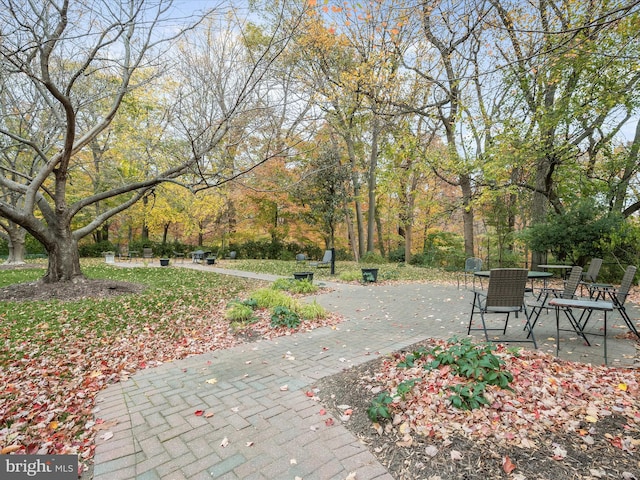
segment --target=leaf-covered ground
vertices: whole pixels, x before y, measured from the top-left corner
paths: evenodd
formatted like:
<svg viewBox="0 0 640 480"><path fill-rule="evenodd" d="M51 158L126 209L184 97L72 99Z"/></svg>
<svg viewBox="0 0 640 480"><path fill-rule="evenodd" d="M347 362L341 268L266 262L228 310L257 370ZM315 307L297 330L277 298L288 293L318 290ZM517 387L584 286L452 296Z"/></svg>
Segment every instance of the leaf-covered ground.
<svg viewBox="0 0 640 480"><path fill-rule="evenodd" d="M110 384L125 379L136 371L199 353L232 347L242 342L290 334L292 329L272 328L268 311L257 311L258 320L245 330L234 330L224 317L226 302L234 296L258 287L258 283L239 279L219 280L217 276L200 272L175 272L171 270L147 269L146 273L128 272L132 280L144 275L168 277L155 279L156 288L122 280L93 280L76 284L49 285L31 282L11 285L0 289L0 411L0 449L1 453L58 454L79 454L82 461L81 469L90 463L95 448L94 439L103 426L92 418L96 393ZM340 322L338 317L330 316L325 319L302 323L299 329L311 329ZM172 284L172 294L165 289ZM106 275L116 275L114 269ZM136 294L113 297L132 292Z"/></svg>
<svg viewBox="0 0 640 480"><path fill-rule="evenodd" d="M602 367L562 361L542 352L521 350L517 355L501 346L496 354L506 363L502 367L513 374L512 391L491 386L487 390L488 405L471 411L456 409L451 404L449 387L465 382L449 365L425 370L424 365L433 360L433 356L418 360L410 368L399 366L418 345L405 352L371 362L318 382L316 394L370 449L398 480L438 479L586 479L609 478L632 480L640 478L640 370ZM385 391L395 400L389 406L390 419L374 423L366 416L372 400ZM445 342L435 340L421 345L430 349L436 345L445 346ZM414 382L414 386L402 396L403 386ZM344 408L352 409L353 414L345 417Z"/></svg>

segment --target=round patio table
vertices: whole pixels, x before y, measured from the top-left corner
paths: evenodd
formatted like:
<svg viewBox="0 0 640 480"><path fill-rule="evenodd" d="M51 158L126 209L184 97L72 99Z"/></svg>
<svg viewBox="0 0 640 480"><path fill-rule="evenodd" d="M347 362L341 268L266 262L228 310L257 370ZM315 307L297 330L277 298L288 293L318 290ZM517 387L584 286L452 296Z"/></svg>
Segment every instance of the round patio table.
<svg viewBox="0 0 640 480"><path fill-rule="evenodd" d="M543 279L543 288L538 294L538 298L541 292L547 287L547 279L552 276L552 272L546 272L530 270L528 272L528 279L531 280L531 287L526 290L534 294L533 280ZM479 277L488 278L490 277L490 270L474 271L474 275Z"/></svg>
<svg viewBox="0 0 640 480"><path fill-rule="evenodd" d="M572 269L573 267L572 265L550 264L541 264L543 265L538 265L539 268L542 268L546 270L561 270L560 274L563 279L566 279L567 271Z"/></svg>

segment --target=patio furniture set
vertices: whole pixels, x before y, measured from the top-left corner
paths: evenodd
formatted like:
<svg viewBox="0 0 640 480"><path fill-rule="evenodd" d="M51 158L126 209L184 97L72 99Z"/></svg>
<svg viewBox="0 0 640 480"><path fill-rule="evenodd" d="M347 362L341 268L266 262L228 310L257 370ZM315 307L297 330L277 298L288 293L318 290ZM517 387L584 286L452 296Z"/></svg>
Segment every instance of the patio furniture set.
<svg viewBox="0 0 640 480"><path fill-rule="evenodd" d="M630 318L625 305L637 269L634 265L627 267L618 287L611 284L595 283L603 260L593 259L588 270L584 272L580 266L540 265L547 271L533 271L521 268L499 268L488 271L476 269L472 271L475 278L488 278L489 282L486 290L473 290L474 294L467 332L469 335L473 330L483 331L486 341L490 341L489 332L496 331L501 333L491 338L504 342L529 342L537 349L534 329L543 311L555 313L555 338L556 356L560 349L560 332L568 330L578 335L588 347L591 343L588 336L594 335L603 337L604 360L607 364L607 342L608 314L617 311L630 331L640 340L640 335L634 321ZM506 338L509 318L523 314L523 334L512 338ZM569 272L563 275L563 288L553 288L546 286L553 269ZM596 321L595 317L602 317L603 328L586 330L590 321ZM503 321L498 327L495 323L489 324L487 316L491 314L500 315ZM543 280L543 286L536 291L531 287L527 287L528 281ZM582 292L586 288L587 296L578 295L578 286ZM560 322L564 317L568 322L570 328ZM469 266L477 268L477 261Z"/></svg>

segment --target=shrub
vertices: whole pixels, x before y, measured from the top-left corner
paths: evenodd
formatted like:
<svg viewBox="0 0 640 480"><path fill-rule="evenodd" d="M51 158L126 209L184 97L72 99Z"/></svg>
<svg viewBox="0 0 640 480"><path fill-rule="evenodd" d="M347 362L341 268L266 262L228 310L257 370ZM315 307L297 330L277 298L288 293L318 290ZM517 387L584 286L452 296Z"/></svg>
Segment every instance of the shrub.
<svg viewBox="0 0 640 480"><path fill-rule="evenodd" d="M300 324L300 318L298 314L294 311L287 307L283 306L278 306L274 308L273 313L271 317L271 327L278 327L297 328Z"/></svg>
<svg viewBox="0 0 640 480"><path fill-rule="evenodd" d="M276 290L280 290L289 291L292 287L295 280L288 278L278 278L277 280L272 283L271 288L275 289Z"/></svg>
<svg viewBox="0 0 640 480"><path fill-rule="evenodd" d="M316 292L319 288L307 279L304 280L297 280L293 281L289 289L290 292L296 294L308 294Z"/></svg>
<svg viewBox="0 0 640 480"><path fill-rule="evenodd" d="M382 264L387 263L385 259L379 254L374 252L367 252L361 257L360 262L360 263L371 264Z"/></svg>
<svg viewBox="0 0 640 480"><path fill-rule="evenodd" d="M253 310L250 306L240 302L234 301L229 304L227 309L225 313L225 318L230 321L234 322L245 323L251 321L253 318Z"/></svg>
<svg viewBox="0 0 640 480"><path fill-rule="evenodd" d="M101 257L103 252L110 251L116 252L115 246L111 242L107 241L97 243L89 243L79 246L79 253L81 257Z"/></svg>
<svg viewBox="0 0 640 480"><path fill-rule="evenodd" d="M339 279L343 281L349 282L350 281L357 281L361 280L362 276L362 275L361 271L344 271L346 272L341 272L339 275Z"/></svg>
<svg viewBox="0 0 640 480"><path fill-rule="evenodd" d="M251 297L256 303L259 308L272 308L280 306L284 306L290 309L295 308L295 299L279 290L275 290L271 288L262 288L252 293Z"/></svg>
<svg viewBox="0 0 640 480"><path fill-rule="evenodd" d="M326 310L314 300L312 303L304 304L299 304L297 311L301 318L307 320L311 320L323 318L326 316Z"/></svg>
<svg viewBox="0 0 640 480"><path fill-rule="evenodd" d="M389 261L392 262L396 263L400 263L405 261L405 249L404 247L400 247L396 249L395 249L390 252L389 253Z"/></svg>

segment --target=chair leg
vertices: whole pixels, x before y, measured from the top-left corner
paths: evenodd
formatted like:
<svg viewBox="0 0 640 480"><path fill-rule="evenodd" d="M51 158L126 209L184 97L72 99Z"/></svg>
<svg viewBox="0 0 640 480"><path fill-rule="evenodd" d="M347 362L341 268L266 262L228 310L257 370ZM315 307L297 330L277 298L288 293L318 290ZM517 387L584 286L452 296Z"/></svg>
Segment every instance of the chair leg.
<svg viewBox="0 0 640 480"><path fill-rule="evenodd" d="M484 332L486 341L488 344L490 341L488 335L488 331L485 320L484 315L484 314L481 310L480 314L482 322Z"/></svg>
<svg viewBox="0 0 640 480"><path fill-rule="evenodd" d="M619 312L622 317L630 330L631 331L640 339L640 334L637 329L633 322L628 315L624 306L625 305L618 305L614 302L614 308L616 308Z"/></svg>

